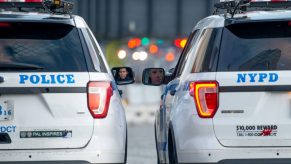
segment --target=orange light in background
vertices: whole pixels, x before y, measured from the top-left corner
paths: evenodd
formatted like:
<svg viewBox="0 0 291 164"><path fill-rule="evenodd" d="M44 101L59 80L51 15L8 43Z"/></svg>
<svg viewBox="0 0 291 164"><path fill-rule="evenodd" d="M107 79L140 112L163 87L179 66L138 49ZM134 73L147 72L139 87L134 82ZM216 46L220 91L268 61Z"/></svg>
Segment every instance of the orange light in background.
<svg viewBox="0 0 291 164"><path fill-rule="evenodd" d="M165 57L165 59L167 62L171 62L175 60L175 56L173 52L168 52Z"/></svg>
<svg viewBox="0 0 291 164"><path fill-rule="evenodd" d="M132 38L134 39L130 39L128 42L128 47L131 49L135 48L141 45L141 39L137 38Z"/></svg>
<svg viewBox="0 0 291 164"><path fill-rule="evenodd" d="M135 48L136 48L137 44L136 46L136 41L134 39L130 39L128 42L128 48L132 49Z"/></svg>
<svg viewBox="0 0 291 164"><path fill-rule="evenodd" d="M155 54L158 53L159 49L158 46L154 45L150 45L149 50L149 51L151 54Z"/></svg>
<svg viewBox="0 0 291 164"><path fill-rule="evenodd" d="M180 47L183 48L185 47L187 43L187 39L182 39L180 43Z"/></svg>

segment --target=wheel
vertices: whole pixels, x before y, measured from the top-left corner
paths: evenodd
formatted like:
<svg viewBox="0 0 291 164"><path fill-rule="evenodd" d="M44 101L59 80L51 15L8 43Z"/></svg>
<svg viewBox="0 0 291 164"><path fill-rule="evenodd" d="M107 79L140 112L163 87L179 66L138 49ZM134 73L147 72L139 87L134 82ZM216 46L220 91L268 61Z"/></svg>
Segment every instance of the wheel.
<svg viewBox="0 0 291 164"><path fill-rule="evenodd" d="M168 140L168 150L169 164L178 164L178 160L177 156L175 143L173 139L172 135L169 131L168 137L169 135Z"/></svg>
<svg viewBox="0 0 291 164"><path fill-rule="evenodd" d="M157 142L156 129L156 123L154 124L155 136L155 142L156 146L157 158L157 164L161 164L159 156L159 151Z"/></svg>

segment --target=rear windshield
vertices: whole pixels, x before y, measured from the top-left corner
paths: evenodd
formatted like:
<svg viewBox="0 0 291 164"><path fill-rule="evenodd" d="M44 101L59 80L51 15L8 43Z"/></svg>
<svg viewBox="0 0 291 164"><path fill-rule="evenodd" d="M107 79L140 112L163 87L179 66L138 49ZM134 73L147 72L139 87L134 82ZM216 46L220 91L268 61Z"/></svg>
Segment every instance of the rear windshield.
<svg viewBox="0 0 291 164"><path fill-rule="evenodd" d="M48 23L10 23L0 22L0 71L8 71L13 70L14 72L13 66L25 65L26 66L36 66L36 68L42 68L33 70L33 71L50 72L78 72L87 70L84 54L82 48L78 31L75 27L69 25ZM23 67L26 72L27 70Z"/></svg>
<svg viewBox="0 0 291 164"><path fill-rule="evenodd" d="M235 24L224 28L219 58L218 71L250 71L273 70L291 70L291 22L287 21L281 21L279 22L270 22Z"/></svg>

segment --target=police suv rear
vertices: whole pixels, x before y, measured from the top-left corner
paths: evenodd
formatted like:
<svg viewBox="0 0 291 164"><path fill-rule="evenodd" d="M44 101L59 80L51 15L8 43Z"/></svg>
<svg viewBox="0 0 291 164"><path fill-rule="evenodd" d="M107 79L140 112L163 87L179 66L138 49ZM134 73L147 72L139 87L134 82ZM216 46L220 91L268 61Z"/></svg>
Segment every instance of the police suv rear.
<svg viewBox="0 0 291 164"><path fill-rule="evenodd" d="M289 129L291 125L291 43L291 11L287 9L291 8L290 1L279 2L239 1L229 1L216 4L217 10L227 10L224 14L210 16L200 21L195 27L182 54L175 71L172 75L164 78L167 85L168 92L164 94L162 107L159 111L156 120L157 147L159 162L182 163L291 163L291 133ZM150 84L145 80L144 84ZM147 74L145 69L145 79Z"/></svg>
<svg viewBox="0 0 291 164"><path fill-rule="evenodd" d="M124 112L116 85L102 52L92 33L85 22L81 17L66 13L72 6L71 2L47 1L28 1L31 3L9 2L0 2L0 7L6 9L0 13L0 163L75 163L79 164L100 163L126 163L126 122ZM44 13L36 12L36 9L44 10ZM11 9L15 11L6 11ZM34 12L25 12L29 10Z"/></svg>

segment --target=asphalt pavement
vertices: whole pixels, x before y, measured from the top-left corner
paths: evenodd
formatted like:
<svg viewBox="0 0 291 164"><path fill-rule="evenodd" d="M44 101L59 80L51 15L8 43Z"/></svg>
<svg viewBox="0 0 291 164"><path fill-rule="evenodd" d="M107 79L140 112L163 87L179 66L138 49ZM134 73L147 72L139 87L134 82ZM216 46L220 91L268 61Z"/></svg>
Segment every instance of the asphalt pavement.
<svg viewBox="0 0 291 164"><path fill-rule="evenodd" d="M152 124L146 123L148 124L138 124L128 125L128 149L127 164L155 164L157 163L157 159L155 146L154 133L154 125Z"/></svg>

